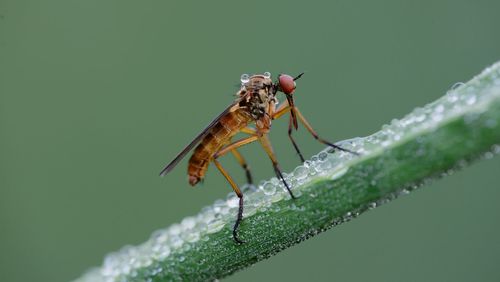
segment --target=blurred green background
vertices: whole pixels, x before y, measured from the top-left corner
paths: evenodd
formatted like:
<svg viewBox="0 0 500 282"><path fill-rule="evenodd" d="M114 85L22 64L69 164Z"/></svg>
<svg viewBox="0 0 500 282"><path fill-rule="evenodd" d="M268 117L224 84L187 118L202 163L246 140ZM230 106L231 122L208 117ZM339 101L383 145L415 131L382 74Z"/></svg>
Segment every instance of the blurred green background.
<svg viewBox="0 0 500 282"><path fill-rule="evenodd" d="M242 73L306 73L298 83L295 102L321 135L334 141L372 134L383 124L443 95L455 82L467 80L500 58L500 1L227 1L223 3L212 1L28 1L0 0L0 281L67 281L75 278L91 266L100 265L105 254L127 244L137 244L147 239L153 230L178 222L231 191L224 178L211 168L204 184L192 189L187 183L185 160L169 177L160 178L157 173L197 133L232 100ZM498 174L500 158L484 161L344 224L232 276L228 281L499 281L500 241ZM287 121L274 122L271 138L283 167L288 171L300 163L286 135ZM269 161L257 144L241 150L252 166L256 180L274 176ZM296 139L308 157L324 148L301 129ZM241 184L244 180L243 173L231 156L222 161Z"/></svg>

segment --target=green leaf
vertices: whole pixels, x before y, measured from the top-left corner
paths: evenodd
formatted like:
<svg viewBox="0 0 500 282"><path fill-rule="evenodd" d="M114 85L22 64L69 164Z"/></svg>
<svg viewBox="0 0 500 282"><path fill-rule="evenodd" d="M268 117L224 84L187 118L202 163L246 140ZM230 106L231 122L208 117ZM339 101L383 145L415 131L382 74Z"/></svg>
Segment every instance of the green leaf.
<svg viewBox="0 0 500 282"><path fill-rule="evenodd" d="M341 142L342 146L360 153L361 157L347 153L324 150L286 176L298 199L292 200L276 178L267 181L256 191L246 191L244 219L239 231L240 238L248 243L237 245L232 238L232 229L237 211L237 198L231 196L224 200L218 200L211 206L203 208L198 215L186 218L180 223L155 232L149 240L139 246L127 247L106 257L103 266L89 271L77 281L161 281L184 280L191 281L212 280L224 277L343 222L348 221L366 211L387 202L455 169L465 167L473 160L479 159L483 156L490 157L500 150L500 116L500 63L496 63L469 82L455 86L440 99L422 108L418 108L400 120L394 120L380 131L370 136Z"/></svg>

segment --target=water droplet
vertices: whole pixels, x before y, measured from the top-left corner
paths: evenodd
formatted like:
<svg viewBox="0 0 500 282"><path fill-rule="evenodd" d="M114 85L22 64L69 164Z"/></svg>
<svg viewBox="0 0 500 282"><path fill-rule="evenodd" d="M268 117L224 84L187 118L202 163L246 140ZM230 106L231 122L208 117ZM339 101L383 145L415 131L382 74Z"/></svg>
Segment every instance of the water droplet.
<svg viewBox="0 0 500 282"><path fill-rule="evenodd" d="M150 238L150 240L156 243L161 243L165 242L168 238L168 234L167 230L163 229L161 229L153 232Z"/></svg>
<svg viewBox="0 0 500 282"><path fill-rule="evenodd" d="M165 245L158 245L153 247L153 254L154 258L158 260L162 260L169 256L171 251L170 250L169 246Z"/></svg>
<svg viewBox="0 0 500 282"><path fill-rule="evenodd" d="M328 153L327 153L323 151L319 153L318 156L318 160L322 162L326 161L328 157Z"/></svg>
<svg viewBox="0 0 500 282"><path fill-rule="evenodd" d="M189 244L184 244L181 249L183 251L181 252L186 252L190 250L191 250L191 245Z"/></svg>
<svg viewBox="0 0 500 282"><path fill-rule="evenodd" d="M293 192L293 194L296 198L300 197L302 194L302 192L300 190L296 189L291 191Z"/></svg>
<svg viewBox="0 0 500 282"><path fill-rule="evenodd" d="M414 120L419 123L424 121L426 118L426 114L422 108L418 108L415 112Z"/></svg>
<svg viewBox="0 0 500 282"><path fill-rule="evenodd" d="M455 103L458 99L459 98L457 92L453 91L449 91L448 93L447 91L446 98L447 96L447 101L451 103Z"/></svg>
<svg viewBox="0 0 500 282"><path fill-rule="evenodd" d="M293 174L293 175L295 178L299 183L307 177L308 173L308 171L306 167L302 166L298 166L298 167L294 169Z"/></svg>
<svg viewBox="0 0 500 282"><path fill-rule="evenodd" d="M245 205L243 213L243 217L245 217L243 218L251 216L255 214L257 210L257 207L253 205Z"/></svg>
<svg viewBox="0 0 500 282"><path fill-rule="evenodd" d="M196 225L196 221L194 217L186 217L181 221L182 229L184 230L188 230L192 229Z"/></svg>
<svg viewBox="0 0 500 282"><path fill-rule="evenodd" d="M472 95L463 96L465 97L465 101L467 105L471 105L475 103L477 99L477 97L475 95L471 94Z"/></svg>
<svg viewBox="0 0 500 282"><path fill-rule="evenodd" d="M215 233L219 231L223 228L225 224L223 220L217 219L215 219L207 223L207 233L210 234Z"/></svg>
<svg viewBox="0 0 500 282"><path fill-rule="evenodd" d="M268 181L269 182L264 183L264 186L263 184L262 189L265 195L270 196L275 194L276 190L276 185Z"/></svg>
<svg viewBox="0 0 500 282"><path fill-rule="evenodd" d="M484 154L484 158L487 159L492 159L494 156L495 155L491 152L487 152Z"/></svg>
<svg viewBox="0 0 500 282"><path fill-rule="evenodd" d="M444 116L442 113L441 113L436 112L431 115L433 116L431 116L433 121L438 122L442 120Z"/></svg>
<svg viewBox="0 0 500 282"><path fill-rule="evenodd" d="M227 206L230 208L235 208L239 206L239 198L234 196L233 196L229 198L228 198L226 202L227 202Z"/></svg>
<svg viewBox="0 0 500 282"><path fill-rule="evenodd" d="M245 84L249 82L249 75L247 74L242 74L240 78L242 84Z"/></svg>
<svg viewBox="0 0 500 282"><path fill-rule="evenodd" d="M287 191L286 194L284 193L277 193L273 194L270 198L270 201L274 203L275 202L277 202L283 199L285 195L287 195L289 195L287 196L291 198L291 197L288 193Z"/></svg>
<svg viewBox="0 0 500 282"><path fill-rule="evenodd" d="M171 246L175 248L178 248L183 245L184 242L183 241L179 236L173 236L169 238L170 247Z"/></svg>
<svg viewBox="0 0 500 282"><path fill-rule="evenodd" d="M258 188L254 184L250 184L246 183L241 186L241 191L245 193L246 192L253 192L257 190ZM234 193L233 194L234 196Z"/></svg>
<svg viewBox="0 0 500 282"><path fill-rule="evenodd" d="M500 145L494 144L496 145L493 145L492 149L493 153L498 154L500 154Z"/></svg>
<svg viewBox="0 0 500 282"><path fill-rule="evenodd" d="M328 172L331 167L332 167L332 163L329 161L325 161L321 162L318 166L318 169L323 172Z"/></svg>
<svg viewBox="0 0 500 282"><path fill-rule="evenodd" d="M168 231L170 235L177 235L181 233L182 229L180 224L174 224L169 227Z"/></svg>
<svg viewBox="0 0 500 282"><path fill-rule="evenodd" d="M271 77L271 73L269 72L264 72L263 76L266 78L270 78Z"/></svg>
<svg viewBox="0 0 500 282"><path fill-rule="evenodd" d="M190 243L193 243L199 240L200 238L200 236L199 232L192 231L192 232L187 233L185 237L185 240Z"/></svg>
<svg viewBox="0 0 500 282"><path fill-rule="evenodd" d="M444 110L444 106L440 104L439 106L438 104L434 110L434 112L438 113L442 113Z"/></svg>

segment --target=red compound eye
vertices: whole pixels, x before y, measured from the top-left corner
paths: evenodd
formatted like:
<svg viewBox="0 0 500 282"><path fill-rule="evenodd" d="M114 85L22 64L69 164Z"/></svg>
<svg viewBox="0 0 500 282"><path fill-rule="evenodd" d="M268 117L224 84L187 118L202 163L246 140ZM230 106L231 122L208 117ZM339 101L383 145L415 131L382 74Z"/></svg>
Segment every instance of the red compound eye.
<svg viewBox="0 0 500 282"><path fill-rule="evenodd" d="M289 75L285 74L281 74L278 79L279 80L279 84L281 88L282 92L283 92L286 94L292 94L296 87L296 85L294 79L294 78Z"/></svg>

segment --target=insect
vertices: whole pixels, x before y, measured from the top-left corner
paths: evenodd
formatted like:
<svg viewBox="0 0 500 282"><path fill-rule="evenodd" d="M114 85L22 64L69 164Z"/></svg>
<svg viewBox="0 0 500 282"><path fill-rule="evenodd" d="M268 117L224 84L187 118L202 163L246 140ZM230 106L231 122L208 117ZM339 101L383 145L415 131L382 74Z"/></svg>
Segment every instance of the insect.
<svg viewBox="0 0 500 282"><path fill-rule="evenodd" d="M210 163L213 162L229 183L239 199L239 207L236 221L233 228L233 238L238 243L244 243L238 236L238 228L243 218L243 194L233 179L222 166L218 159L231 152L245 171L248 183L252 184L252 177L248 164L239 152L238 148L256 141L260 143L270 159L276 175L283 183L291 197L295 198L290 186L285 180L268 137L272 121L281 117L286 113L290 113L289 117L288 136L303 163L305 160L292 135L293 130L298 130L298 121L300 121L312 136L320 142L336 149L357 155L357 153L341 147L325 140L319 136L295 105L293 95L296 88L296 82L304 73L299 74L295 77L285 74L280 74L275 82L272 81L270 72L249 76L245 73L241 77L241 88L236 94L237 98L184 148L172 161L165 166L159 175L163 176L168 173L196 146L188 164L188 182L194 186L203 179ZM284 93L286 100L279 105L276 96L278 92ZM232 138L239 132L249 135L233 142ZM254 123L254 127L249 126Z"/></svg>

